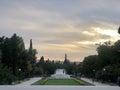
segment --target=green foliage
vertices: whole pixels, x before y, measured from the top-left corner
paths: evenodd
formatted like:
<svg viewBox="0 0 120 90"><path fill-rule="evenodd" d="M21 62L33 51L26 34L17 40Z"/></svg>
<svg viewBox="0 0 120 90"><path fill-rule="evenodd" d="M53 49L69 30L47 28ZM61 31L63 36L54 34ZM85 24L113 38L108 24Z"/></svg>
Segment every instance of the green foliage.
<svg viewBox="0 0 120 90"><path fill-rule="evenodd" d="M113 45L111 45L110 41L102 44L99 44L97 49L98 55L92 55L84 58L84 61L81 63L79 65L74 62L73 63L71 62L67 59L67 55L65 55L65 59L63 62L57 61L58 62L48 60L44 60L44 57L42 56L39 61L40 62L36 62L36 56L37 52L35 48L34 50L32 47L32 40L30 40L30 48L27 50L25 50L25 47L23 39L15 34L10 38L6 37L0 37L0 84L11 84L17 79L23 79L34 76L47 76L53 74L56 69L59 68L65 68L68 74L72 74L76 76L79 74L82 75L82 74L88 77L90 77L98 79L103 81L116 82L117 79L120 75L120 40L119 40Z"/></svg>
<svg viewBox="0 0 120 90"><path fill-rule="evenodd" d="M0 62L1 64L2 55L1 48L0 51Z"/></svg>
<svg viewBox="0 0 120 90"><path fill-rule="evenodd" d="M10 38L6 37L0 37L0 84L10 84L16 80L19 79L24 79L28 77L31 77L34 71L33 71L35 67L36 61L35 63L36 59L36 56L35 56L37 52L35 49L31 49L32 53L32 55L29 50L25 50L25 47L23 39L15 34Z"/></svg>
<svg viewBox="0 0 120 90"><path fill-rule="evenodd" d="M12 74L8 68L3 66L3 65L0 64L0 85L8 84L12 84L12 82L16 79L14 75Z"/></svg>
<svg viewBox="0 0 120 90"><path fill-rule="evenodd" d="M2 42L1 48L2 46L1 51L2 49L2 63L6 65L8 65L6 66L12 70L11 72L15 75L17 76L18 72L18 69L20 66L19 67L20 63L21 59L22 61L22 56L21 56L25 49L24 44L24 43L21 37L20 37L15 34L10 38L6 38L2 39L1 43Z"/></svg>
<svg viewBox="0 0 120 90"><path fill-rule="evenodd" d="M7 84L12 84L12 83L15 79L15 77L11 74L10 70L1 63L2 56L1 49L0 51L0 85Z"/></svg>
<svg viewBox="0 0 120 90"><path fill-rule="evenodd" d="M56 68L56 66L54 62L55 61L50 61L49 59L45 61L44 62L44 57L42 56L37 64L37 69L38 67L40 72L38 72L42 74L40 75L49 75L53 74Z"/></svg>
<svg viewBox="0 0 120 90"><path fill-rule="evenodd" d="M54 73L56 69L61 68L67 69L66 70L68 75L69 74L74 74L76 77L78 73L78 66L75 62L73 63L69 61L69 63L66 63L58 61L54 62L56 61L52 61L48 59L49 60L44 60L44 57L42 56L39 61L36 65L36 70L35 70L37 75L38 72L40 74L38 75L45 76L47 75L48 76Z"/></svg>
<svg viewBox="0 0 120 90"><path fill-rule="evenodd" d="M92 56L85 57L85 58L82 65L82 74L83 72L85 76L90 77L94 77L95 72L97 68L96 65L97 67L97 58L99 58L95 55L90 55Z"/></svg>
<svg viewBox="0 0 120 90"><path fill-rule="evenodd" d="M120 72L119 74L120 70L120 40L119 40L113 45L111 45L110 42L105 42L104 44L100 44L97 49L98 55L89 56L85 58L84 59L83 63L81 64L82 66L82 74L83 74L88 77L92 77L93 79L93 77L100 80L110 82L116 82L118 77L120 76Z"/></svg>

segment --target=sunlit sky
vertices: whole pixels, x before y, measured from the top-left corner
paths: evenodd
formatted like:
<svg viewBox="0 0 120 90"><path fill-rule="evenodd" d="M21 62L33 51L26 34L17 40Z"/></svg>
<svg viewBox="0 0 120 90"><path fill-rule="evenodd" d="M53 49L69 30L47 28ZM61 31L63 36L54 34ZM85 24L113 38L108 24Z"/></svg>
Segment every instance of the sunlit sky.
<svg viewBox="0 0 120 90"><path fill-rule="evenodd" d="M96 49L97 46L94 44L98 43L108 41L110 40L114 42L120 38L118 32L117 34L117 30L120 24L120 0L0 0L0 36L3 36L10 37L15 33L19 36L23 37L25 43L26 49L29 47L29 40L32 39L33 41L33 46L38 52L37 56L39 60L39 58L44 55L45 59L55 60L64 60L64 56L66 52L70 61L82 61L86 56L91 55L97 54Z"/></svg>

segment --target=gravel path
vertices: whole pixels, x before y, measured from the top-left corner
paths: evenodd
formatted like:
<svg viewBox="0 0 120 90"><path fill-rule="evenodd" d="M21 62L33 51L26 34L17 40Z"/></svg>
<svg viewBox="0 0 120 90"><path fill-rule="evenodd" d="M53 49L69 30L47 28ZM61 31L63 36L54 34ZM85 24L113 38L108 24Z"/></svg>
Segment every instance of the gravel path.
<svg viewBox="0 0 120 90"><path fill-rule="evenodd" d="M81 80L88 82L96 86L110 86L110 85L103 83L102 83L95 81L94 82L90 79L86 78L81 78Z"/></svg>
<svg viewBox="0 0 120 90"><path fill-rule="evenodd" d="M48 86L50 85L30 85L33 83L41 79L41 77L37 77L39 78L32 78L29 80L20 84L16 85L0 85L0 90L120 90L120 87L116 86L109 86L104 84L100 84L99 82L99 84L96 82L94 83L98 86L68 86L60 85L62 86L58 85L59 86L53 85ZM82 81L84 79L86 81L91 81L91 80L83 78L82 77Z"/></svg>
<svg viewBox="0 0 120 90"><path fill-rule="evenodd" d="M41 77L34 77L36 78L31 78L30 80L23 82L19 84L17 84L17 86L26 85L30 85L37 81L41 79ZM92 82L93 81L87 78L81 78L81 80L94 84L96 86L108 86L110 85L106 84L94 81L94 83Z"/></svg>
<svg viewBox="0 0 120 90"><path fill-rule="evenodd" d="M17 86L28 85L30 85L37 81L41 79L41 77L34 77L36 78L31 78L30 80L23 82L19 84L17 84Z"/></svg>
<svg viewBox="0 0 120 90"><path fill-rule="evenodd" d="M0 86L0 90L120 90L120 87L114 86L46 86L42 85L44 86L32 85L31 86L29 85L25 86Z"/></svg>

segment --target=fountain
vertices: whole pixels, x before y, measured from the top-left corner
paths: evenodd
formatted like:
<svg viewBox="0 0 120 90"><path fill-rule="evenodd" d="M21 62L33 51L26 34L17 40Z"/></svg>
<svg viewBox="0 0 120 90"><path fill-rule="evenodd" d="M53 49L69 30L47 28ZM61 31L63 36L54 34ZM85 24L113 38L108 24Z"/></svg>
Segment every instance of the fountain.
<svg viewBox="0 0 120 90"><path fill-rule="evenodd" d="M55 74L51 75L52 80L53 78L56 79L70 79L70 75L66 74L66 70L64 69L56 69Z"/></svg>

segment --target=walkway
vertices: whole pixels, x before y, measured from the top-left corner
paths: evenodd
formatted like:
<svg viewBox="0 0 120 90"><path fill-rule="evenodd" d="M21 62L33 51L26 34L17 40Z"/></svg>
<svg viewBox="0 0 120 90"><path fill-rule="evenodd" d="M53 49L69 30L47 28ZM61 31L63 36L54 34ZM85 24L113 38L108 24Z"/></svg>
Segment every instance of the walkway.
<svg viewBox="0 0 120 90"><path fill-rule="evenodd" d="M108 86L104 84L98 84L95 82L96 85L99 85L97 86L68 86L64 85L66 86L62 85L61 86L59 85L60 86L52 85L48 86L50 85L30 85L33 83L41 79L41 77L37 77L39 78L31 78L30 80L17 85L0 85L0 90L120 90L120 87L116 86ZM88 79L82 78L82 81L84 79L86 81L90 81Z"/></svg>
<svg viewBox="0 0 120 90"><path fill-rule="evenodd" d="M19 84L17 84L17 86L26 85L30 85L37 81L41 79L41 77L34 77L36 78L31 78L30 80L23 82ZM88 82L95 85L96 86L110 86L110 85L102 83L95 81L93 82L95 83L91 82L93 81L87 78L81 78L81 80Z"/></svg>
<svg viewBox="0 0 120 90"><path fill-rule="evenodd" d="M92 84L96 86L110 86L110 85L103 83L102 83L95 81L94 82L90 79L86 78L81 78L81 80L85 81Z"/></svg>
<svg viewBox="0 0 120 90"><path fill-rule="evenodd" d="M26 85L30 85L37 81L41 79L41 77L34 77L36 78L31 78L30 80L23 82L19 84L17 84L17 86Z"/></svg>
<svg viewBox="0 0 120 90"><path fill-rule="evenodd" d="M33 85L29 86L31 85L21 86L6 86L2 85L4 86L0 86L0 90L120 90L120 87L116 86L47 86L45 85L46 86L42 85L44 86L37 85Z"/></svg>

